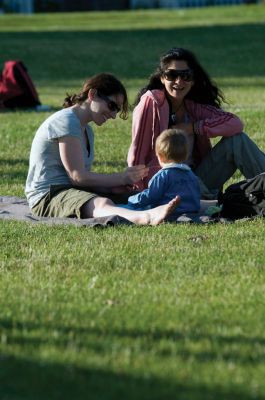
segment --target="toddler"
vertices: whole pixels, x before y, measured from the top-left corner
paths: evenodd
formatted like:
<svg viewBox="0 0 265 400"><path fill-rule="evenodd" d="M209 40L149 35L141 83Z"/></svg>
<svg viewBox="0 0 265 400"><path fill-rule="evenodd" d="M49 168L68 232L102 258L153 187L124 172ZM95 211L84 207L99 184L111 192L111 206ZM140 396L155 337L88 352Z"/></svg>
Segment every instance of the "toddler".
<svg viewBox="0 0 265 400"><path fill-rule="evenodd" d="M162 205L167 203L178 195L180 198L180 203L174 212L174 216L186 213L195 213L200 211L200 191L198 179L189 166L185 164L188 154L188 144L187 139L183 131L179 129L167 129L160 134L156 141L156 153L161 169L151 179L148 184L148 188L128 198L128 203L125 207L131 209L144 210Z"/></svg>

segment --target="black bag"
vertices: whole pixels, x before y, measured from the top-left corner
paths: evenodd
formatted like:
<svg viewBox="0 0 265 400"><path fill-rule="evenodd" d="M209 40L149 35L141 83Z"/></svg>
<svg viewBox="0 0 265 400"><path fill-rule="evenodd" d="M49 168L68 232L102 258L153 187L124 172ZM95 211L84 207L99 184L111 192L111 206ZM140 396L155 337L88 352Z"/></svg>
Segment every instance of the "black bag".
<svg viewBox="0 0 265 400"><path fill-rule="evenodd" d="M222 204L221 217L234 219L238 219L246 217L261 216L265 216L265 172L250 179L240 181L240 182L230 185L220 196L218 200L219 204Z"/></svg>
<svg viewBox="0 0 265 400"><path fill-rule="evenodd" d="M30 108L35 107L41 104L36 90L34 85L27 71L27 69L22 61L6 61L0 79L0 108Z"/></svg>

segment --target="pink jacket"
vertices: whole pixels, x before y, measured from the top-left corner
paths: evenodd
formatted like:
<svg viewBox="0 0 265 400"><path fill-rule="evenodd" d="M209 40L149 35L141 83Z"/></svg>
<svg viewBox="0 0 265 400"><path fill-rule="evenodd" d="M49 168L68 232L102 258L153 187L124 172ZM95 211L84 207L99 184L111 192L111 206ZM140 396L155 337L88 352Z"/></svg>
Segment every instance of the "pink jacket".
<svg viewBox="0 0 265 400"><path fill-rule="evenodd" d="M158 135L164 130L168 128L169 116L169 106L164 91L160 90L155 90L151 91L147 91L141 98L133 113L132 132L132 139L127 158L128 166L143 164L149 166L149 175L136 185L139 190L146 188L149 180L160 168L155 152L155 142ZM235 135L242 132L243 125L240 119L235 115L212 106L196 103L191 100L186 100L185 105L190 118L192 122L197 122L199 133L195 138L193 153L193 158L195 163L195 167L199 165L211 149L210 138L221 136L227 137Z"/></svg>

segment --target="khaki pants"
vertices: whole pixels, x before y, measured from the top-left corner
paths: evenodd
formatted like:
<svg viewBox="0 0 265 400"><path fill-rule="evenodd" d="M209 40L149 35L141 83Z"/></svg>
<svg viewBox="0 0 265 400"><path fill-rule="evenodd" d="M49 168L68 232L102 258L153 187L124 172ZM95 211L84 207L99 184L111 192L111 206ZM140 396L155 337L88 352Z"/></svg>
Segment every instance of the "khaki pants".
<svg viewBox="0 0 265 400"><path fill-rule="evenodd" d="M207 156L195 170L194 172L199 178L201 190L201 197L204 199L212 199L217 198L217 194L221 190L223 185L234 173L238 168L245 178L251 178L265 171L265 155L249 137L245 133L241 133L234 136L223 138L215 145Z"/></svg>

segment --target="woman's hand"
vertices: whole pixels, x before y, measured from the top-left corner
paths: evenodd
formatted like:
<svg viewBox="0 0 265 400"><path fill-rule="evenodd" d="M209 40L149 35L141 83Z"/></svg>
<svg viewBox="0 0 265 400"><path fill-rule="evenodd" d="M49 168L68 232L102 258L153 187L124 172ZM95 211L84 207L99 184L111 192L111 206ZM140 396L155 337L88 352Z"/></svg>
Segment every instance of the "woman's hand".
<svg viewBox="0 0 265 400"><path fill-rule="evenodd" d="M138 165L136 166L128 167L124 172L124 183L125 185L129 184L129 185L140 181L140 180L148 175L149 169L149 168L144 165Z"/></svg>

